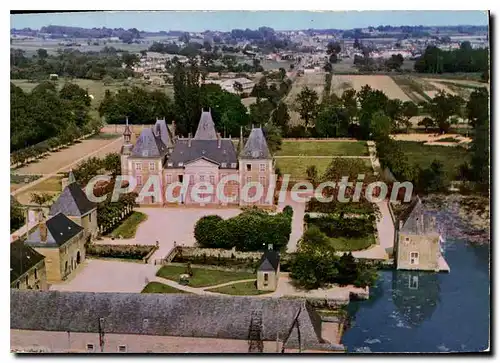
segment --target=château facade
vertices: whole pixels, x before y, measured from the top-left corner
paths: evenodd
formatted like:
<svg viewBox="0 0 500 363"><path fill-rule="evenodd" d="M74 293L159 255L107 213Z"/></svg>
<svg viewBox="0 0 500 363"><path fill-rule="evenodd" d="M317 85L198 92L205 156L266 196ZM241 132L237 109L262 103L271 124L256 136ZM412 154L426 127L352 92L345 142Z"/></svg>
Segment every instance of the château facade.
<svg viewBox="0 0 500 363"><path fill-rule="evenodd" d="M131 139L132 132L127 122L123 136L124 142L121 151L121 160L122 174L134 177L136 181L136 188L138 192L149 185L152 176L159 180L159 188L161 192L144 198L141 204L160 205L176 204L197 205L247 205L272 206L275 183L274 161L261 128L253 128L245 144L240 134L238 152L231 138L223 138L216 130L210 111L202 110L200 119L194 138L191 134L186 138L175 135L175 121L170 129L165 120L157 120L154 126L143 130L133 145ZM196 192L204 201L193 200L193 189L197 183L203 183L203 187ZM218 186L223 192L224 198L220 198L217 192ZM255 184L262 185L262 193L258 193ZM183 184L185 188L180 188L178 184ZM173 203L170 195L176 199ZM243 198L243 194L250 197Z"/></svg>

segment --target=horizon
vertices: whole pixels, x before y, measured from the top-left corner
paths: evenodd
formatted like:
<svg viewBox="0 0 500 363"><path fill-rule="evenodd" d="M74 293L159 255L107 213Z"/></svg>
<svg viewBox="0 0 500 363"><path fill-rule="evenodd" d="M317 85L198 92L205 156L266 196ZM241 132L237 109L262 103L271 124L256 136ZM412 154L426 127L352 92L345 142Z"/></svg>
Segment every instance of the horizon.
<svg viewBox="0 0 500 363"><path fill-rule="evenodd" d="M88 28L136 28L140 31L153 32L172 31L202 32L207 30L228 32L233 29L256 29L263 26L270 27L277 31L293 31L311 29L333 29L346 30L351 29L384 26L425 26L429 27L458 26L489 26L489 13L485 11L398 11L354 11L324 11L320 12L306 11L103 11L70 13L10 14L10 29L21 29L25 28L38 29L48 25Z"/></svg>

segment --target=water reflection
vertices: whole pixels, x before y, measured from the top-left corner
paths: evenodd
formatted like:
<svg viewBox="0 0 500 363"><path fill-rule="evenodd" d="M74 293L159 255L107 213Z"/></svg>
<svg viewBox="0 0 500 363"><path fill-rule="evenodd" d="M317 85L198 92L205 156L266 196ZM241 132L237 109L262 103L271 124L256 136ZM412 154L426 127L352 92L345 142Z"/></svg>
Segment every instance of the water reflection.
<svg viewBox="0 0 500 363"><path fill-rule="evenodd" d="M408 324L413 327L419 326L426 320L430 318L436 309L440 299L440 287L437 273L396 270L392 272L392 298L395 306L402 319Z"/></svg>

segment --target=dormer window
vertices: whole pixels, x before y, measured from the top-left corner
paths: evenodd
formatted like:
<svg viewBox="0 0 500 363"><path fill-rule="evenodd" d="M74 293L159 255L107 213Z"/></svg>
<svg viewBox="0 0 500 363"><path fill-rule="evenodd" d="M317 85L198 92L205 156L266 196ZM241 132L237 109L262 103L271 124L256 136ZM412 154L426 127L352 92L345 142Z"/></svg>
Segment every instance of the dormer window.
<svg viewBox="0 0 500 363"><path fill-rule="evenodd" d="M237 164L235 163L231 163L231 168L236 168L237 166Z"/></svg>
<svg viewBox="0 0 500 363"><path fill-rule="evenodd" d="M144 157L148 157L149 155L148 150L143 150L142 153L143 158Z"/></svg>
<svg viewBox="0 0 500 363"><path fill-rule="evenodd" d="M168 162L167 165L169 167L173 167L173 163L172 162Z"/></svg>
<svg viewBox="0 0 500 363"><path fill-rule="evenodd" d="M178 165L178 166L182 167L184 165L183 162L179 162Z"/></svg>
<svg viewBox="0 0 500 363"><path fill-rule="evenodd" d="M224 168L228 167L227 166L227 163L223 162L222 164L221 162L221 167Z"/></svg>
<svg viewBox="0 0 500 363"><path fill-rule="evenodd" d="M252 157L257 158L261 155L260 154L259 151L252 151Z"/></svg>

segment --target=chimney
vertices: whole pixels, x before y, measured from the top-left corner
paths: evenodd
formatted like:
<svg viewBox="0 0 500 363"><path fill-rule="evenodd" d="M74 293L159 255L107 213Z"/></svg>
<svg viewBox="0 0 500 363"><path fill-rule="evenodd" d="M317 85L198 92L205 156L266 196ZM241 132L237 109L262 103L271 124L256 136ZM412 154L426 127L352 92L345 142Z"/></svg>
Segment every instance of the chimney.
<svg viewBox="0 0 500 363"><path fill-rule="evenodd" d="M190 132L188 135L188 147L191 147L191 143L192 135Z"/></svg>
<svg viewBox="0 0 500 363"><path fill-rule="evenodd" d="M40 239L42 243L46 243L47 239L48 231L47 232L47 227L45 223L46 222L40 221L39 224L40 235Z"/></svg>
<svg viewBox="0 0 500 363"><path fill-rule="evenodd" d="M217 147L220 148L221 148L221 140L220 133L217 133Z"/></svg>

